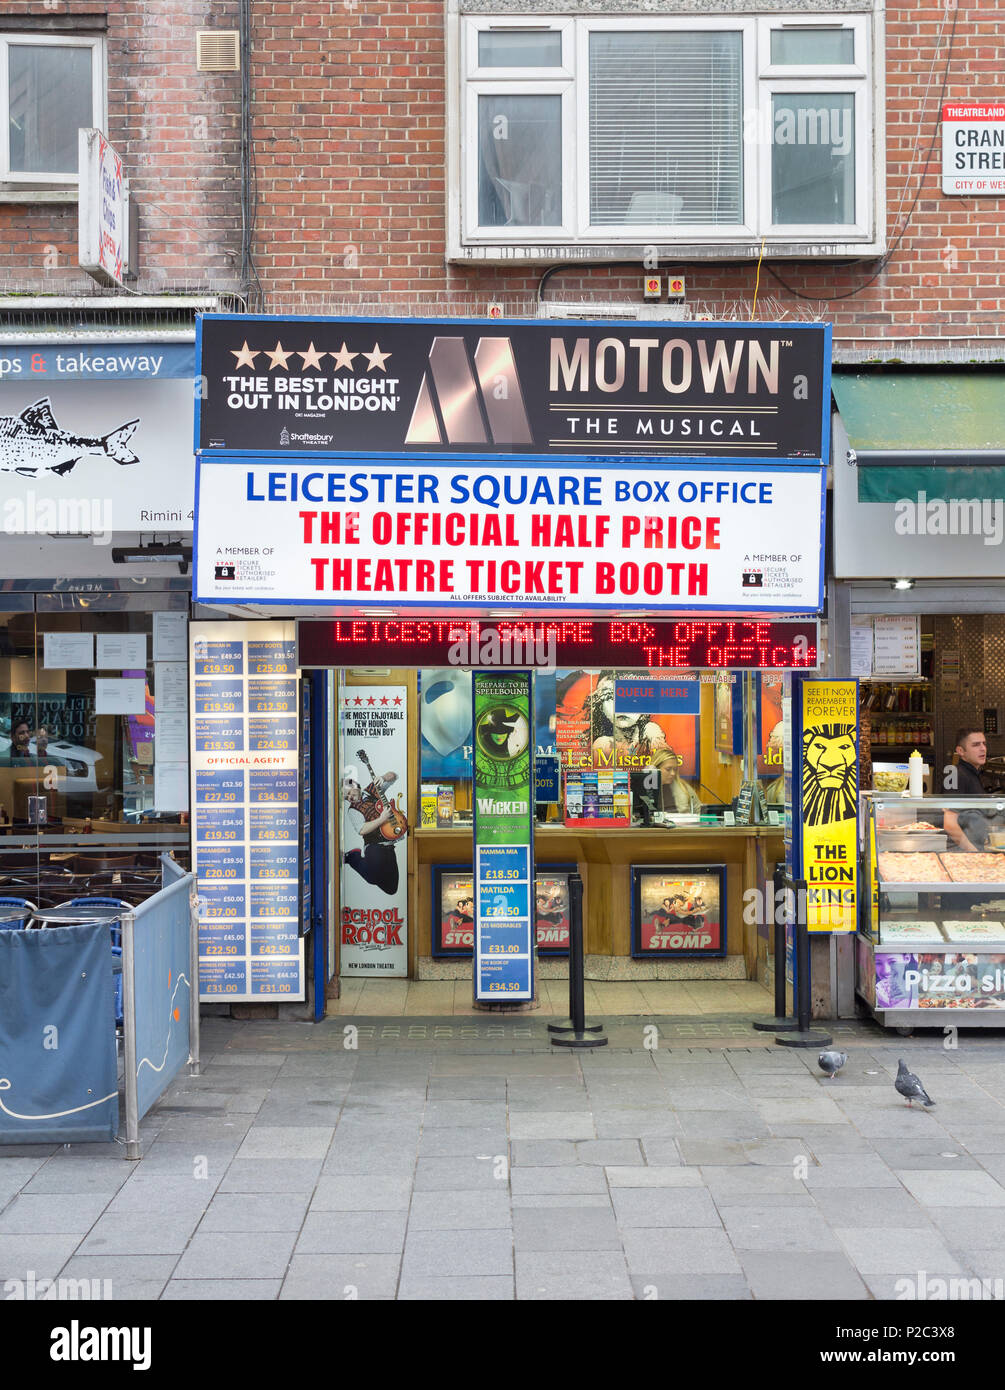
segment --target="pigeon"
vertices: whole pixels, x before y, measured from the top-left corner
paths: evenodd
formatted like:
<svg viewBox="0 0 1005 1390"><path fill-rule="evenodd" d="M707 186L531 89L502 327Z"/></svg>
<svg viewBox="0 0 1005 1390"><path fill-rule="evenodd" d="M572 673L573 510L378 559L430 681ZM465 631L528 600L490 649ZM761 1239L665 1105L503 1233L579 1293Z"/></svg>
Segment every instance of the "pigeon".
<svg viewBox="0 0 1005 1390"><path fill-rule="evenodd" d="M931 1100L917 1076L908 1070L904 1061L899 1059L898 1073L894 1083L897 1092L906 1097L909 1107L915 1099L923 1101L926 1107L934 1106L935 1102Z"/></svg>
<svg viewBox="0 0 1005 1390"><path fill-rule="evenodd" d="M825 1075L833 1079L834 1075L844 1066L847 1060L847 1054L841 1051L825 1050L819 1054L818 1065Z"/></svg>

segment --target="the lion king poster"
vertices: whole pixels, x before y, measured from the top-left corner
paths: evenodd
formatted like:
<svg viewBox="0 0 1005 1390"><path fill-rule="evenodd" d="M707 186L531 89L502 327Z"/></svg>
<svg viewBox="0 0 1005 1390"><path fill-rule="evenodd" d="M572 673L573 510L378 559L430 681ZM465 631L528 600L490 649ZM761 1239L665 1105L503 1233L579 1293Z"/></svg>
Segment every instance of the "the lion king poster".
<svg viewBox="0 0 1005 1390"><path fill-rule="evenodd" d="M802 726L800 780L800 809L802 876L807 881L807 924L810 930L849 932L856 929L857 903L857 829L858 761L857 681L821 681L807 680L802 683Z"/></svg>

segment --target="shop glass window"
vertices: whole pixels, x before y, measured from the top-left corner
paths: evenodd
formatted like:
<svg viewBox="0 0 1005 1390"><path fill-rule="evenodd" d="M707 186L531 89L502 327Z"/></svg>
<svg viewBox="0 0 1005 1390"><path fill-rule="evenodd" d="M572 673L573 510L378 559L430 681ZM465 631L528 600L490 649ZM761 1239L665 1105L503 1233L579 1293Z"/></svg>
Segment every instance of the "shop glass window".
<svg viewBox="0 0 1005 1390"><path fill-rule="evenodd" d="M0 614L0 874L42 872L38 889L65 887L68 894L113 890L127 871L134 897L158 880L158 853L169 849L184 863L188 852L188 661L153 662L153 612L25 611ZM31 884L21 884L32 902Z"/></svg>
<svg viewBox="0 0 1005 1390"><path fill-rule="evenodd" d="M3 177L10 181L76 183L78 172L78 132L81 127L103 127L102 43L98 39L7 36L1 39L0 86L6 111L7 127Z"/></svg>
<svg viewBox="0 0 1005 1390"><path fill-rule="evenodd" d="M554 673L538 672L535 677L535 749L539 786L547 786L537 807L538 823L560 825L566 821L610 822L610 828L699 822L709 826L729 824L747 769L763 793L769 814L784 807L781 677L755 674L749 688L741 674L709 679L707 673L687 673L688 679L668 683L639 672L560 670ZM421 825L428 829L470 824L472 800L471 673L452 669L419 671ZM744 756L749 707L752 715L754 747ZM678 687L676 703L666 693L670 683ZM558 787L551 792L551 771L557 767Z"/></svg>
<svg viewBox="0 0 1005 1390"><path fill-rule="evenodd" d="M532 30L501 18L462 19L462 88L455 147L463 176L459 236L465 246L536 243L544 256L549 245L637 243L639 237L745 243L775 230L801 241L869 240L876 226L869 25L864 17L787 25L767 18L555 18Z"/></svg>

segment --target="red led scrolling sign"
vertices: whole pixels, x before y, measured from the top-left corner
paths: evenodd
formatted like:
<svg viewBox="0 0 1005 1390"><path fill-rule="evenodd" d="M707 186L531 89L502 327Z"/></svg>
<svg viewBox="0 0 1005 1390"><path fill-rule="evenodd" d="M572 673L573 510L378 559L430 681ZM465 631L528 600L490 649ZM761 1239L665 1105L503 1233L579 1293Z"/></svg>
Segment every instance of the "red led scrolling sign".
<svg viewBox="0 0 1005 1390"><path fill-rule="evenodd" d="M815 619L783 620L666 620L455 621L427 618L304 620L298 624L299 666L306 668L331 668L380 665L386 667L529 667L533 666L669 670L813 670L818 665L818 625Z"/></svg>

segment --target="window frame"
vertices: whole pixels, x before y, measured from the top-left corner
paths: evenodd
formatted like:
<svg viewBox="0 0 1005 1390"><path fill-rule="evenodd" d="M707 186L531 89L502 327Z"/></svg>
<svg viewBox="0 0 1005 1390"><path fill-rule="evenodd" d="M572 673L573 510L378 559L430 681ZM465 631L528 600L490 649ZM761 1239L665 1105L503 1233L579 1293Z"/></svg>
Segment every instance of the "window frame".
<svg viewBox="0 0 1005 1390"><path fill-rule="evenodd" d="M574 82L577 99L577 129L583 133L577 152L577 172L580 189L580 203L577 207L577 226L582 228L582 236L591 240L646 241L665 239L669 230L673 236L691 236L703 240L753 236L748 146L744 137L742 116L755 78L753 43L748 43L747 36L753 34L753 22L747 18L730 16L694 19L662 18L656 27L662 32L741 32L741 139L743 220L739 223L687 224L593 224L589 222L590 204L589 172L590 160L589 124L589 36L596 32L649 32L655 27L651 17L611 18L591 17L578 28L576 69L586 75L583 81Z"/></svg>
<svg viewBox="0 0 1005 1390"><path fill-rule="evenodd" d="M881 15L838 12L693 16L580 14L573 17L541 14L493 15L458 13L452 6L460 40L447 48L454 53L459 101L448 104L450 162L458 177L448 179L449 260L547 261L563 251L596 250L600 259L614 259L620 248L661 243L669 254L678 246L707 260L737 250L743 258L757 254L757 243L770 239L769 255L878 254L885 246L885 202L883 52ZM592 32L668 31L742 33L743 222L724 224L596 224L590 223L589 152L589 45ZM573 102L574 126L563 112L563 229L533 227L491 228L478 226L476 139L470 88L484 91L487 80L518 94L540 92L551 82L566 86ZM853 95L855 143L855 222L847 224L776 224L771 221L772 142L760 136L771 131L773 96L787 92ZM478 32L502 28L558 30L562 33L562 68L477 68ZM771 32L786 29L852 30L855 61L844 64L771 64ZM756 130L748 132L748 113L756 113Z"/></svg>
<svg viewBox="0 0 1005 1390"><path fill-rule="evenodd" d="M4 120L4 129L0 138L0 185L7 187L44 188L77 186L79 179L78 169L68 173L52 172L23 172L10 169L10 119L9 52L11 47L40 47L89 48L91 52L92 108L92 126L104 131L106 127L106 78L104 37L77 34L4 32L0 31L0 107Z"/></svg>

